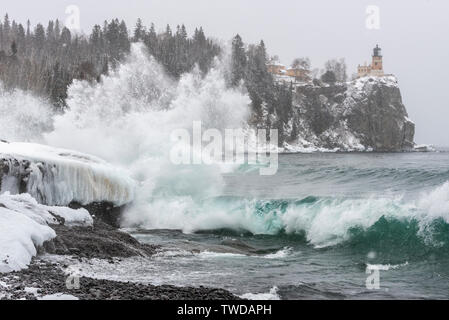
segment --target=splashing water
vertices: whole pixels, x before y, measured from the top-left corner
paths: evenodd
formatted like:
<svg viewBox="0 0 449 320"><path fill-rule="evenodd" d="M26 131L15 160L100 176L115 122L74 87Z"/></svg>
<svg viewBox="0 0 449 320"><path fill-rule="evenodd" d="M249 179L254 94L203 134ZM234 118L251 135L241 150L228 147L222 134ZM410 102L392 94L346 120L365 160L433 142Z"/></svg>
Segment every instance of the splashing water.
<svg viewBox="0 0 449 320"><path fill-rule="evenodd" d="M135 202L135 207L128 213L129 221L138 220L143 211L154 210L159 208L144 208L148 202L158 196L170 200L172 205L185 201L192 201L219 194L223 186L220 165L174 166L169 160L169 152L171 147L170 136L173 130L182 128L192 130L193 121L201 121L204 128L214 128L219 130L239 128L245 125L248 115L249 97L238 90L227 88L224 76L224 68L218 60L208 74L202 76L198 69L182 76L178 83L165 75L160 65L151 57L147 55L142 44L134 44L129 57L118 69L109 76L103 77L100 83L92 85L83 81L75 81L69 89L67 102L69 109L66 113L55 117L53 131L45 135L46 142L51 145L78 150L101 157L114 164L125 167L129 170L131 176L140 182L140 191Z"/></svg>
<svg viewBox="0 0 449 320"><path fill-rule="evenodd" d="M8 91L4 89L0 81L0 139L11 141L27 141L42 142L42 133L52 130L52 119L53 113L51 108L47 102L19 89Z"/></svg>

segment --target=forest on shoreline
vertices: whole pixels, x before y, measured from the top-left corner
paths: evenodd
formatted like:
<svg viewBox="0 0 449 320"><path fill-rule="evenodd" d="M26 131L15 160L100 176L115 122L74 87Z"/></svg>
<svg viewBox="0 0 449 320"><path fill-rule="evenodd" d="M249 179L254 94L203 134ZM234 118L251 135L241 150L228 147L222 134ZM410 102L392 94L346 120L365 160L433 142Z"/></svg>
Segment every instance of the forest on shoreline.
<svg viewBox="0 0 449 320"><path fill-rule="evenodd" d="M25 26L13 20L6 14L0 25L0 82L4 90L19 89L30 92L49 101L56 110L63 111L66 107L67 91L70 84L76 79L100 83L102 75L106 75L125 59L133 42L142 42L148 51L164 68L167 74L177 80L182 74L190 71L196 66L205 74L212 68L215 57L222 58L225 48L206 35L202 27L196 28L190 37L184 25L177 25L174 31L168 24L163 32L157 32L154 23L147 28L139 18L131 31L123 20L115 19L94 26L90 34L73 33L57 20L50 20L46 27L40 23L33 27L28 20ZM276 81L275 77L267 70L267 64L274 58L269 56L263 39L257 44L245 44L238 33L232 40L230 60L226 77L228 87L241 87L246 90L251 100L252 114L250 121L253 126L278 129L282 138L284 129L292 114L292 103L294 90L292 84ZM312 79L320 78L326 82L346 81L346 66L343 61L334 60L326 63L325 70L321 71L321 77L315 72ZM310 71L310 60L306 58L299 58L292 62Z"/></svg>

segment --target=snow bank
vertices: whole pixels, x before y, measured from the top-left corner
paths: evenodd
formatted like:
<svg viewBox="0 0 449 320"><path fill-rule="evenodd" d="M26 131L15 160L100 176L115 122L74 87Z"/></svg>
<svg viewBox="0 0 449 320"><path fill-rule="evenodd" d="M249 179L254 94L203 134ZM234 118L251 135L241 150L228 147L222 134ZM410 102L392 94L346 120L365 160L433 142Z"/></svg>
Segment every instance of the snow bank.
<svg viewBox="0 0 449 320"><path fill-rule="evenodd" d="M30 143L12 143L0 142L0 156L9 168L9 172L3 176L0 192L10 191L12 193L19 193L21 180L26 184L26 192L30 194L40 203L51 205L68 205L72 200L84 205L89 203L106 201L118 206L131 202L134 196L135 181L129 177L127 173L112 166L100 159L92 156L69 150L53 148L48 146Z"/></svg>
<svg viewBox="0 0 449 320"><path fill-rule="evenodd" d="M32 257L37 254L36 247L41 246L44 242L53 238L57 235L48 225L42 225L26 216L16 212L0 207L0 272L9 272L19 270L24 268L28 265Z"/></svg>
<svg viewBox="0 0 449 320"><path fill-rule="evenodd" d="M30 262L32 257L36 255L37 251L37 247L41 246L46 241L50 240L56 236L54 230L48 224L57 224L61 221L60 217L65 218L65 225L72 226L77 225L92 226L93 220L89 213L84 209L73 210L69 208L53 207L38 204L37 201L28 194L12 195L7 192L0 196L0 273L14 271L26 268Z"/></svg>
<svg viewBox="0 0 449 320"><path fill-rule="evenodd" d="M0 195L0 206L24 215L40 224L59 224L62 217L64 220L64 225L71 227L76 226L93 226L93 219L87 210L82 208L78 209L73 209L66 207L48 206L39 204L32 196L28 194L12 195L8 192Z"/></svg>

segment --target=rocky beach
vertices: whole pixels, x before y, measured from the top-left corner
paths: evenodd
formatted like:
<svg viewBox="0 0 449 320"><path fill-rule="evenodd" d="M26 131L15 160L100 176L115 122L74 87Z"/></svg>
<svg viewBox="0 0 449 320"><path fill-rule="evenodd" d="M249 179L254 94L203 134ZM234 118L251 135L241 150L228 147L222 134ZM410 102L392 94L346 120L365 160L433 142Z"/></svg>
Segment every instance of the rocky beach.
<svg viewBox="0 0 449 320"><path fill-rule="evenodd" d="M57 233L57 237L47 242L40 248L39 256L33 258L27 269L0 275L0 299L27 300L45 299L68 300L220 300L230 300L241 299L226 290L202 287L180 287L169 285L154 286L155 285L79 277L74 284L70 285L70 275L67 271L68 265L48 258L48 254L68 256L72 259L89 263L89 259L96 258L107 260L112 265L124 257L141 256L150 256L162 248L141 244L131 236L112 227L100 221L95 221L93 227L80 227L68 228L62 225L52 225Z"/></svg>

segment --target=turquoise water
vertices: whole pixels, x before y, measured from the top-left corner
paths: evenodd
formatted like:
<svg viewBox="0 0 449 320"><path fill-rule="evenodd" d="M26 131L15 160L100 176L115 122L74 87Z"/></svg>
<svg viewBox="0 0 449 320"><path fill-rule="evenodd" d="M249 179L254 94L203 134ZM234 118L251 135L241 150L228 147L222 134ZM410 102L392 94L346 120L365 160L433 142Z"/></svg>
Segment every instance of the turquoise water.
<svg viewBox="0 0 449 320"><path fill-rule="evenodd" d="M148 266L140 266L140 274L148 273L151 282L222 287L240 295L265 293L267 297L277 297L283 299L342 299L449 298L449 182L449 152L442 151L434 153L356 154L289 154L280 156L278 173L273 176L260 176L256 167L243 166L231 173L224 174L225 187L220 195L198 200L184 218L190 220L190 231L159 229L133 231L134 235L141 241L163 245L164 251L152 259ZM380 266L378 289L366 288L367 267Z"/></svg>

